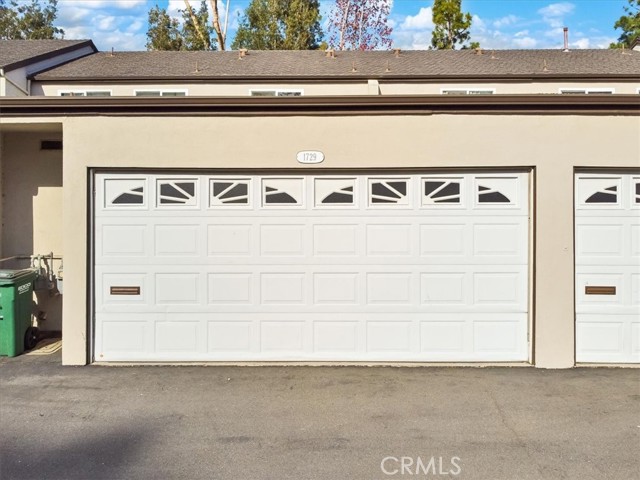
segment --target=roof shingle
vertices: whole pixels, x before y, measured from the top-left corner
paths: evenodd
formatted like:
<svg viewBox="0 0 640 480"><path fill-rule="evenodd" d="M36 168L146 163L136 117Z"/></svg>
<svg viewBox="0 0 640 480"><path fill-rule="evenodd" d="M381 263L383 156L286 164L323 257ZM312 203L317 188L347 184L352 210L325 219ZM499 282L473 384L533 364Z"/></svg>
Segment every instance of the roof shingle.
<svg viewBox="0 0 640 480"><path fill-rule="evenodd" d="M92 40L57 40L0 40L0 68L9 69L27 63L31 63L53 54L62 53L75 47L83 46L83 44L93 46Z"/></svg>
<svg viewBox="0 0 640 480"><path fill-rule="evenodd" d="M211 52L176 52L168 51L96 53L39 74L34 78L44 81L68 80L196 80L255 79L299 80L328 79L343 80L353 78L410 78L421 79L449 77L488 79L530 77L548 78L565 77L640 78L640 51L602 50L574 50L566 53L561 50L509 50L483 51L481 55L472 50L450 50L404 51L397 55L392 51L338 51L333 58L321 51L251 51L242 59L237 51Z"/></svg>

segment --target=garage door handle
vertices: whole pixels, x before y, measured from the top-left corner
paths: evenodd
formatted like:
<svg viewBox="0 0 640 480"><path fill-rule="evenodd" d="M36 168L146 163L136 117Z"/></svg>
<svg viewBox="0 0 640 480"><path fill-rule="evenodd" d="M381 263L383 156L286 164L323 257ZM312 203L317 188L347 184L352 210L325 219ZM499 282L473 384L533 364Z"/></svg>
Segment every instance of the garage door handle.
<svg viewBox="0 0 640 480"><path fill-rule="evenodd" d="M616 295L616 286L585 286L585 295Z"/></svg>
<svg viewBox="0 0 640 480"><path fill-rule="evenodd" d="M110 286L110 295L140 295L140 290L141 290L139 286Z"/></svg>

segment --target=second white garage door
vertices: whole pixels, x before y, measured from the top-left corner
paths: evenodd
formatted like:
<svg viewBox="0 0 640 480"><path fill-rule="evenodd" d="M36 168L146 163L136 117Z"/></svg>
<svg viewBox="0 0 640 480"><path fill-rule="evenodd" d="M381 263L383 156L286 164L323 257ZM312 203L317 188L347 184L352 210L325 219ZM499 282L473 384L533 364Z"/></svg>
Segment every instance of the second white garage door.
<svg viewBox="0 0 640 480"><path fill-rule="evenodd" d="M528 174L288 175L279 176L178 174L96 174L95 229L95 361L524 361L528 360Z"/></svg>
<svg viewBox="0 0 640 480"><path fill-rule="evenodd" d="M640 176L628 174L584 174L576 175L575 221L576 243L576 361L587 363L640 363Z"/></svg>

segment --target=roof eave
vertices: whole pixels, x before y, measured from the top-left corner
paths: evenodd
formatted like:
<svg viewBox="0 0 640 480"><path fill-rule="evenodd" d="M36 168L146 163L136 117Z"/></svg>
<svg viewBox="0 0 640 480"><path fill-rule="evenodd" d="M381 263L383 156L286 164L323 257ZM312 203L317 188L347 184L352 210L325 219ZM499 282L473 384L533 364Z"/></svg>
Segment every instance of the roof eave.
<svg viewBox="0 0 640 480"><path fill-rule="evenodd" d="M392 75L387 74L377 75L367 75L333 76L329 75L317 76L179 76L172 77L168 76L90 77L69 76L49 78L36 75L33 79L38 82L47 83L67 82L82 83L119 82L123 83L146 82L154 82L169 83L173 82L188 83L200 83L204 82L215 83L226 83L230 82L245 83L263 82L268 83L297 82L311 83L324 82L334 82L345 83L370 80L402 82L431 82L454 81L458 82L471 81L493 82L498 81L551 81L558 80L625 81L637 81L639 75L633 74L618 74L614 75L600 74L550 74L476 75L430 75L426 76Z"/></svg>
<svg viewBox="0 0 640 480"><path fill-rule="evenodd" d="M47 97L0 98L0 107L5 118L43 116L91 116L96 115L119 116L226 116L361 115L380 115L406 114L420 115L443 114L559 114L612 115L640 115L640 105L637 100L637 95L566 95L545 95L511 95L455 96L428 95L268 97Z"/></svg>
<svg viewBox="0 0 640 480"><path fill-rule="evenodd" d="M90 46L95 54L98 50L92 40L87 40L59 49L54 50L22 60L3 66L5 72L17 69L38 62L84 48Z"/></svg>

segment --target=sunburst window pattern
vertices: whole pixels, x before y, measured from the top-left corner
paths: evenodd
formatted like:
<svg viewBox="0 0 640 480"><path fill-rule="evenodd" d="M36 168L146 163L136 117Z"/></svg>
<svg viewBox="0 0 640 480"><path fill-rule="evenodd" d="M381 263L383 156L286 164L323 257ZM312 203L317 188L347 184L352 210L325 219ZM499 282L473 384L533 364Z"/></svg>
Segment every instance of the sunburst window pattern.
<svg viewBox="0 0 640 480"><path fill-rule="evenodd" d="M225 205L232 206L244 206L249 205L249 180L247 179L240 180L230 179L215 179L210 182L211 187L210 194L210 206L221 206Z"/></svg>
<svg viewBox="0 0 640 480"><path fill-rule="evenodd" d="M159 180L157 190L158 205L167 206L193 206L197 205L196 192L196 180Z"/></svg>
<svg viewBox="0 0 640 480"><path fill-rule="evenodd" d="M387 204L408 205L408 180L404 179L376 179L374 180L370 180L369 187L369 197L371 205L382 205Z"/></svg>
<svg viewBox="0 0 640 480"><path fill-rule="evenodd" d="M143 203L144 187L139 187L130 190L121 194L115 198L112 202L113 205L142 205Z"/></svg>
<svg viewBox="0 0 640 480"><path fill-rule="evenodd" d="M507 196L495 189L487 186L478 185L478 203L511 203L511 200Z"/></svg>
<svg viewBox="0 0 640 480"><path fill-rule="evenodd" d="M591 195L587 198L585 203L592 204L613 204L617 203L617 194L618 190L617 186L610 186L597 191Z"/></svg>
<svg viewBox="0 0 640 480"><path fill-rule="evenodd" d="M105 206L110 207L143 206L145 203L145 187L146 183L144 179L133 179L124 178L120 179L107 179L104 184L105 192Z"/></svg>
<svg viewBox="0 0 640 480"><path fill-rule="evenodd" d="M461 182L458 180L444 180L430 179L423 181L424 192L423 201L423 205L440 204L461 204Z"/></svg>
<svg viewBox="0 0 640 480"><path fill-rule="evenodd" d="M267 206L295 206L302 205L303 180L300 178L268 178L262 180L263 205Z"/></svg>
<svg viewBox="0 0 640 480"><path fill-rule="evenodd" d="M334 178L316 178L314 183L315 193L315 202L316 206L355 205L355 200L354 195L356 182L355 178L346 178L342 179Z"/></svg>

